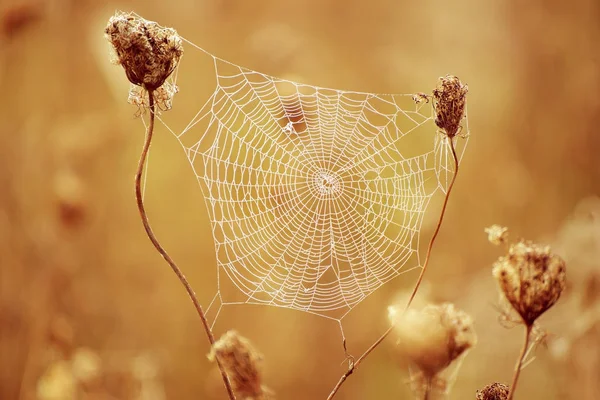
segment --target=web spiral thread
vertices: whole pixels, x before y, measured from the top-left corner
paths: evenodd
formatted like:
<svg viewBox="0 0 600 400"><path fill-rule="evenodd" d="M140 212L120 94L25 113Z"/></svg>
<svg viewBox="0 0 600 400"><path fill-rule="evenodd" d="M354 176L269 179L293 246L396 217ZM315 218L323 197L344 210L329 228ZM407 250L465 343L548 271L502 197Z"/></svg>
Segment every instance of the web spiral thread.
<svg viewBox="0 0 600 400"><path fill-rule="evenodd" d="M223 304L263 304L300 310L339 320L370 294L402 273L421 266L419 239L424 215L431 198L438 191L445 191L453 174L453 162L448 139L437 132L430 104L409 95L378 94L329 89L276 78L224 61L188 42L214 59L217 87L185 129L175 134L181 143L202 189L211 223L218 266L219 290L213 302L218 299L220 309ZM227 279L244 299L228 301L222 294L221 287ZM461 156L467 140L455 138Z"/></svg>

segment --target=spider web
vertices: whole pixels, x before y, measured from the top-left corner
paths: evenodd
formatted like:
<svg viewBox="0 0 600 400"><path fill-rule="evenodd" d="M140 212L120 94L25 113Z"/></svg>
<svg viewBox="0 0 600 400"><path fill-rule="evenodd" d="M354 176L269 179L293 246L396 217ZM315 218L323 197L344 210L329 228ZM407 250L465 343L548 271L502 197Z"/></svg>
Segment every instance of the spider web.
<svg viewBox="0 0 600 400"><path fill-rule="evenodd" d="M183 147L203 192L212 228L218 269L218 290L208 309L216 305L215 322L224 304L261 304L305 311L340 321L352 309L381 286L403 273L421 266L419 239L425 211L435 192L445 192L453 174L453 161L448 138L438 133L434 121L432 104L411 94L378 94L324 88L272 77L223 60L184 39L188 44L212 58L216 81L215 90L182 132L175 132L159 118L178 139ZM462 155L467 141L457 138L458 154ZM224 288L233 286L237 295L226 298Z"/></svg>

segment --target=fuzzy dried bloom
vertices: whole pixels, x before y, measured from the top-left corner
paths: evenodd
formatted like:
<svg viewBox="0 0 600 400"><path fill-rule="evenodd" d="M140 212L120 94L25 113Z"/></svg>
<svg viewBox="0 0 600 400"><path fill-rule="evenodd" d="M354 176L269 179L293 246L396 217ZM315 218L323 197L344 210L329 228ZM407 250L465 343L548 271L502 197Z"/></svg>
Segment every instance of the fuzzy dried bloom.
<svg viewBox="0 0 600 400"><path fill-rule="evenodd" d="M489 242L495 245L499 245L503 244L507 242L508 234L508 228L495 224L491 226L484 229L485 233L487 233Z"/></svg>
<svg viewBox="0 0 600 400"><path fill-rule="evenodd" d="M123 66L130 82L151 92L159 88L176 68L183 53L182 40L174 29L161 27L156 23L131 14L119 12L111 17L105 30L106 37L114 48L117 57L116 62Z"/></svg>
<svg viewBox="0 0 600 400"><path fill-rule="evenodd" d="M536 319L557 302L566 284L566 266L563 259L552 253L549 246L541 246L531 242L522 241L511 246L507 255L499 258L493 266L493 274L498 283L500 290L511 305L520 316L526 325L533 325Z"/></svg>
<svg viewBox="0 0 600 400"><path fill-rule="evenodd" d="M509 386L499 383L493 383L486 386L481 390L478 390L476 394L476 400L505 400L508 398L509 390Z"/></svg>
<svg viewBox="0 0 600 400"><path fill-rule="evenodd" d="M397 320L395 331L398 338L398 347L399 353L411 362L429 379L434 377L467 350L475 345L477 340L471 317L463 311L455 308L453 304L445 303L440 305L429 305L418 311L410 309L399 315L394 316Z"/></svg>
<svg viewBox="0 0 600 400"><path fill-rule="evenodd" d="M452 138L458 134L462 128L461 122L465 112L466 96L468 90L468 86L463 84L456 76L448 75L440 78L437 88L433 90L434 107L436 114L435 123L444 133L447 137Z"/></svg>
<svg viewBox="0 0 600 400"><path fill-rule="evenodd" d="M212 347L209 357L211 361L218 359L227 373L231 381L233 389L238 397L243 400L262 400L266 399L266 392L261 383L262 379L259 364L262 359L262 357L255 349L249 340L241 336L235 331L231 330L224 334Z"/></svg>

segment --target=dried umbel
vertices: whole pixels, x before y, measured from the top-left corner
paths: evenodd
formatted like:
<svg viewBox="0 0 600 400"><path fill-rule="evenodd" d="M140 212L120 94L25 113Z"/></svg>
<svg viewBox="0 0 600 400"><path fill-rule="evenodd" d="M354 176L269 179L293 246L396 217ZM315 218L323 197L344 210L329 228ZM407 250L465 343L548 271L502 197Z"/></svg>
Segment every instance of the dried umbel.
<svg viewBox="0 0 600 400"><path fill-rule="evenodd" d="M130 82L151 92L158 89L173 72L177 66L183 53L182 40L174 29L161 27L156 23L131 14L119 12L111 17L105 30L106 37L113 46L117 56L117 62L122 65Z"/></svg>
<svg viewBox="0 0 600 400"><path fill-rule="evenodd" d="M446 303L439 305L429 305L419 311L411 309L397 316L395 331L398 337L398 352L417 367L427 380L430 380L452 363L457 358L467 350L475 345L477 340L471 317L463 311L458 309L453 304Z"/></svg>
<svg viewBox="0 0 600 400"><path fill-rule="evenodd" d="M506 243L508 238L508 228L499 225L495 224L485 229L485 233L487 233L489 242L495 245L500 245Z"/></svg>
<svg viewBox="0 0 600 400"><path fill-rule="evenodd" d="M246 400L262 400L266 399L266 390L262 386L261 372L259 367L262 357L255 349L248 339L241 336L235 331L231 330L224 334L212 347L208 358L212 360L218 359L224 368L230 378L234 390L239 399Z"/></svg>
<svg viewBox="0 0 600 400"><path fill-rule="evenodd" d="M501 383L493 383L486 386L481 390L478 390L476 396L476 400L504 400L508 399L509 391L509 387Z"/></svg>
<svg viewBox="0 0 600 400"><path fill-rule="evenodd" d="M468 90L468 86L463 84L456 76L448 75L440 78L437 88L433 90L434 107L436 115L435 124L442 130L445 135L451 139L461 132L462 127L461 123L465 113L466 97Z"/></svg>
<svg viewBox="0 0 600 400"><path fill-rule="evenodd" d="M494 265L493 273L501 291L511 305L521 317L526 326L532 326L536 319L557 302L566 284L566 266L563 259L552 253L549 246L543 246L527 241L523 241L511 245L506 256L499 258Z"/></svg>

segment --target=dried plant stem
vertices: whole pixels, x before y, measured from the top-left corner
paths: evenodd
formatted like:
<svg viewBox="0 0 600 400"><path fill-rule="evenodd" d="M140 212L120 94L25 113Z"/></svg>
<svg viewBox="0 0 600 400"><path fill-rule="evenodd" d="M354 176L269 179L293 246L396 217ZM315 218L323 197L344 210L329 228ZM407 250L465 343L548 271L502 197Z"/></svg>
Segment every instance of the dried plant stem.
<svg viewBox="0 0 600 400"><path fill-rule="evenodd" d="M427 378L426 384L425 385L425 389L424 393L423 400L428 400L430 399L431 387L431 378Z"/></svg>
<svg viewBox="0 0 600 400"><path fill-rule="evenodd" d="M155 120L155 104L153 91L148 91L149 101L150 121L147 129L146 136L135 177L135 190L137 203L142 222L148 237L156 249L169 265L180 281L191 299L201 320L209 340L211 346L215 343L215 339L202 307L200 304L194 291L183 273L159 242L152 230L146 212L141 189L141 179L153 135ZM217 359L217 364L220 370L230 400L235 400L235 396L229 379L220 361Z"/></svg>
<svg viewBox="0 0 600 400"><path fill-rule="evenodd" d="M437 237L441 227L446 210L449 198L456 179L459 167L459 163L454 144L453 138L448 138L454 162L454 172L446 193L441 211L434 233L431 238L428 247L424 263L416 284L409 299L405 311L410 306L422 281L425 272L429 262L434 243ZM331 400L339 390L342 385L360 364L391 332L396 325L393 321L391 325L355 362L352 362L348 370L344 373L329 395L327 400Z"/></svg>
<svg viewBox="0 0 600 400"><path fill-rule="evenodd" d="M530 338L533 325L529 324L530 325L526 325L525 336L524 342L515 369L511 385L510 386L508 395L507 400L512 400L514 396L516 389L522 366L523 361L528 349L529 345Z"/></svg>
<svg viewBox="0 0 600 400"><path fill-rule="evenodd" d="M421 284L429 262L434 243L440 231L450 195L455 182L459 167L459 163L454 143L452 138L448 138L454 162L454 172L446 194L440 214L439 219L434 232L430 240L427 251L425 260L423 266L408 302L406 308L410 306Z"/></svg>
<svg viewBox="0 0 600 400"><path fill-rule="evenodd" d="M354 371L363 360L367 356L387 337L394 327L392 324L377 341L370 346L355 362L351 363L349 368L342 376L336 385L331 392L327 399L328 400L332 399L346 380Z"/></svg>

